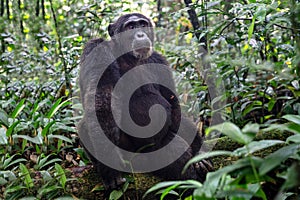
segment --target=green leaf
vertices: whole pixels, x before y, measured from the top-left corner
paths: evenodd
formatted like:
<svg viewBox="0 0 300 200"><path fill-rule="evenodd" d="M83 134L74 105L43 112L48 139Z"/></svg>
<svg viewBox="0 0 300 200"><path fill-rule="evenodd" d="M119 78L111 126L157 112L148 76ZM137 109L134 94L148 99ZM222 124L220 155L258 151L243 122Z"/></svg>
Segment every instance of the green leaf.
<svg viewBox="0 0 300 200"><path fill-rule="evenodd" d="M11 171L0 171L0 175L2 176L7 180L11 182L16 180L17 178L15 174Z"/></svg>
<svg viewBox="0 0 300 200"><path fill-rule="evenodd" d="M23 139L31 142L35 144L43 144L43 137L40 135L38 135L35 137L34 138L26 135L13 135L12 138L15 139Z"/></svg>
<svg viewBox="0 0 300 200"><path fill-rule="evenodd" d="M53 133L56 131L60 131L71 132L76 132L76 129L72 127L70 127L60 122L56 122L52 127L51 125L50 132Z"/></svg>
<svg viewBox="0 0 300 200"><path fill-rule="evenodd" d="M64 197L54 198L57 200L78 200L78 198L75 198L71 196L62 196Z"/></svg>
<svg viewBox="0 0 300 200"><path fill-rule="evenodd" d="M40 172L42 176L44 181L47 182L48 182L53 179L53 178L48 171L40 171Z"/></svg>
<svg viewBox="0 0 300 200"><path fill-rule="evenodd" d="M6 188L4 193L6 197L6 194L13 193L14 193L21 190L26 189L26 187L25 186L17 185L19 186L15 186L7 188Z"/></svg>
<svg viewBox="0 0 300 200"><path fill-rule="evenodd" d="M269 132L274 130L278 130L283 132L286 131L296 134L300 134L300 125L293 123L288 123L284 124L273 124L269 125L269 127L265 129L262 130L265 132Z"/></svg>
<svg viewBox="0 0 300 200"><path fill-rule="evenodd" d="M202 187L202 183L198 182L200 181L192 180L186 180L180 185L183 185L185 187L187 185L191 186L195 188L200 187Z"/></svg>
<svg viewBox="0 0 300 200"><path fill-rule="evenodd" d="M233 140L237 142L242 144L246 144L252 141L253 138L248 136L248 135L242 133L242 132L239 127L238 127L234 124L230 122L224 122L224 123L210 127L206 130L206 132L208 135L211 131L216 130L220 132L221 132L229 137Z"/></svg>
<svg viewBox="0 0 300 200"><path fill-rule="evenodd" d="M52 154L51 154L47 155L47 156L43 158L43 155L39 156L38 159L37 164L38 162L37 167L38 169L42 169L44 167L52 163L59 162L61 162L61 159L57 158L52 159L48 161L47 161L50 156L52 156Z"/></svg>
<svg viewBox="0 0 300 200"><path fill-rule="evenodd" d="M296 134L298 135L293 135L287 138L286 141L286 142L291 143L289 142L298 143L300 144L300 134Z"/></svg>
<svg viewBox="0 0 300 200"><path fill-rule="evenodd" d="M149 194L155 191L160 190L164 188L169 187L176 184L181 184L185 182L183 181L164 181L166 182L162 182L158 183L146 191L147 192L143 195L143 199L144 198Z"/></svg>
<svg viewBox="0 0 300 200"><path fill-rule="evenodd" d="M24 176L24 182L27 188L32 188L34 185L33 181L27 168L24 164L20 163L19 167L20 169L20 173L21 171L22 176Z"/></svg>
<svg viewBox="0 0 300 200"><path fill-rule="evenodd" d="M124 192L128 189L129 183L129 181L127 180L122 187L122 191Z"/></svg>
<svg viewBox="0 0 300 200"><path fill-rule="evenodd" d="M273 99L273 97L268 103L268 111L271 112L273 108L277 101L277 99Z"/></svg>
<svg viewBox="0 0 300 200"><path fill-rule="evenodd" d="M105 189L105 187L101 184L97 184L91 191L91 192L98 191L104 191Z"/></svg>
<svg viewBox="0 0 300 200"><path fill-rule="evenodd" d="M160 200L163 200L165 196L166 198L166 194L167 195L172 191L174 190L172 189L176 189L180 184L175 184L171 186L170 186L165 189L164 190L160 198Z"/></svg>
<svg viewBox="0 0 300 200"><path fill-rule="evenodd" d="M285 115L281 118L283 118L287 120L295 123L299 125L300 125L300 115Z"/></svg>
<svg viewBox="0 0 300 200"><path fill-rule="evenodd" d="M288 199L288 200L292 199L288 197L292 197L296 194L292 192L287 192L285 193L280 193L277 195L277 199L284 200Z"/></svg>
<svg viewBox="0 0 300 200"><path fill-rule="evenodd" d="M259 130L259 124L255 123L253 124L249 123L251 124L247 124L243 127L242 132L245 133L256 134Z"/></svg>
<svg viewBox="0 0 300 200"><path fill-rule="evenodd" d="M61 103L60 103L62 99L62 96L61 98L57 100L53 106L51 108L47 115L47 119L48 117L49 119L53 117L54 115L60 108L68 105L71 104L70 99L68 99L64 101Z"/></svg>
<svg viewBox="0 0 300 200"><path fill-rule="evenodd" d="M291 167L290 166L287 170L286 180L282 186L281 189L283 191L287 191L289 189L295 188L294 187L299 185L300 170L300 166L299 165L295 163L295 165L294 163Z"/></svg>
<svg viewBox="0 0 300 200"><path fill-rule="evenodd" d="M212 107L214 105L221 100L224 100L225 96L226 95L222 95L215 97L211 102Z"/></svg>
<svg viewBox="0 0 300 200"><path fill-rule="evenodd" d="M35 102L32 110L30 113L30 116L33 117L35 113L36 113L40 106L39 102Z"/></svg>
<svg viewBox="0 0 300 200"><path fill-rule="evenodd" d="M59 164L55 163L55 167L57 176L59 177L59 181L62 186L63 189L65 189L65 185L67 180L65 173L63 169Z"/></svg>
<svg viewBox="0 0 300 200"><path fill-rule="evenodd" d="M116 200L120 199L123 195L123 194L122 190L114 190L110 193L109 200Z"/></svg>
<svg viewBox="0 0 300 200"><path fill-rule="evenodd" d="M286 146L281 148L273 153L269 155L264 158L264 162L262 164L259 168L259 174L262 175L266 174L267 173L276 167L280 165L280 163L284 161L294 154L299 150L300 146L299 144L291 144L293 145Z"/></svg>
<svg viewBox="0 0 300 200"><path fill-rule="evenodd" d="M18 199L20 200L37 200L37 198L35 197L24 197L22 198Z"/></svg>
<svg viewBox="0 0 300 200"><path fill-rule="evenodd" d="M56 121L52 120L54 121L49 122L43 129L41 133L44 138L47 134L48 132L49 134L49 130L52 125L56 123Z"/></svg>
<svg viewBox="0 0 300 200"><path fill-rule="evenodd" d="M286 125L286 129L285 130L296 134L300 134L300 125L295 123L288 123L283 125Z"/></svg>
<svg viewBox="0 0 300 200"><path fill-rule="evenodd" d="M8 144L8 137L6 135L6 129L4 128L0 128L0 145L4 145Z"/></svg>
<svg viewBox="0 0 300 200"><path fill-rule="evenodd" d="M262 159L254 157L248 158L250 157L246 157L246 158L238 160L234 164L226 166L214 172L209 172L207 175L204 185L206 187L207 191L204 191L210 196L214 196L216 192L219 187L220 181L222 178L223 177L230 173L247 166L251 166L252 161L253 162L257 165L261 164L262 160Z"/></svg>
<svg viewBox="0 0 300 200"><path fill-rule="evenodd" d="M9 182L7 180L2 177L0 177L0 186L3 186L7 184Z"/></svg>
<svg viewBox="0 0 300 200"><path fill-rule="evenodd" d="M62 100L62 97L58 99L51 108L47 115L46 114L47 118L51 118L59 108L59 105Z"/></svg>
<svg viewBox="0 0 300 200"><path fill-rule="evenodd" d="M246 146L236 149L233 153L237 155L238 156L242 156L254 153L254 152L267 148L275 145L284 143L283 141L277 140L262 140L260 141L253 141Z"/></svg>
<svg viewBox="0 0 300 200"><path fill-rule="evenodd" d="M254 29L255 24L255 20L256 20L255 16L253 16L252 21L252 22L249 27L248 32L248 40L249 42L252 37Z"/></svg>
<svg viewBox="0 0 300 200"><path fill-rule="evenodd" d="M7 114L4 110L0 109L0 123L3 124L7 129L9 126L8 115Z"/></svg>
<svg viewBox="0 0 300 200"><path fill-rule="evenodd" d="M260 22L266 21L265 20L265 19L267 11L267 7L266 5L262 5L258 7L255 14L256 19Z"/></svg>
<svg viewBox="0 0 300 200"><path fill-rule="evenodd" d="M41 169L50 164L54 163L61 162L61 159L57 158L56 158L49 160L50 161L43 163L40 167L39 165L39 169ZM48 157L49 156L45 157L48 158Z"/></svg>
<svg viewBox="0 0 300 200"><path fill-rule="evenodd" d="M17 163L24 162L28 161L27 160L23 158L20 158L12 161L12 159L15 155L11 157L10 158L5 160L4 165L4 169L6 169L13 165ZM7 161L9 162L6 162Z"/></svg>
<svg viewBox="0 0 300 200"><path fill-rule="evenodd" d="M24 102L25 104L25 99L22 99L18 104L11 115L11 116L14 120L23 109L25 107Z"/></svg>
<svg viewBox="0 0 300 200"><path fill-rule="evenodd" d="M6 132L6 136L9 137L12 135L14 128L21 122L18 120L16 121L8 128Z"/></svg>
<svg viewBox="0 0 300 200"><path fill-rule="evenodd" d="M252 141L257 133L258 133L259 129L259 124L255 123L254 124L248 123L250 124L247 124L244 126L242 130L243 134L245 134L249 136L249 139L250 137Z"/></svg>
<svg viewBox="0 0 300 200"><path fill-rule="evenodd" d="M246 102L246 103L242 105L248 105L243 109L242 110L242 115L245 116L252 111L259 109L260 109L260 107L262 104L262 102L257 100L255 101L254 101L250 103Z"/></svg>
<svg viewBox="0 0 300 200"><path fill-rule="evenodd" d="M267 200L267 197L263 189L260 187L255 196L257 197L261 197L263 200Z"/></svg>
<svg viewBox="0 0 300 200"><path fill-rule="evenodd" d="M233 156L233 153L229 151L213 151L209 152L202 154L196 156L189 160L186 165L185 165L183 169L183 173L187 170L189 166L193 163L199 162L204 159L216 156L226 155L229 156Z"/></svg>
<svg viewBox="0 0 300 200"><path fill-rule="evenodd" d="M73 143L71 139L67 138L66 136L60 135L53 135L51 134L47 136L49 140L50 139L56 138L61 140L72 144Z"/></svg>
<svg viewBox="0 0 300 200"><path fill-rule="evenodd" d="M19 162L22 162L27 160L23 158L21 158L14 160L14 157L18 155L16 154L14 154L14 155L5 159L3 158L5 157L1 158L5 161L1 161L3 162L2 167L4 169L8 168L10 166Z"/></svg>
<svg viewBox="0 0 300 200"><path fill-rule="evenodd" d="M41 196L43 196L48 193L55 191L56 191L62 188L61 186L55 185L49 185L51 186L46 185L44 186L38 190L38 194Z"/></svg>

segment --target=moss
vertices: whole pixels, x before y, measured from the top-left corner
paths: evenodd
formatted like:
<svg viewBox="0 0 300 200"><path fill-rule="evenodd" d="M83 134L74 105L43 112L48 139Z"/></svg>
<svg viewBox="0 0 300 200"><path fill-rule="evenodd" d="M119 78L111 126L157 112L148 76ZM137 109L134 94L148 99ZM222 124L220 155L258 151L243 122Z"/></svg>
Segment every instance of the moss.
<svg viewBox="0 0 300 200"><path fill-rule="evenodd" d="M72 181L68 182L67 189L67 193L74 195L74 197L81 199L105 200L109 198L108 197L111 191L105 191L100 178L96 173L93 168L85 170L81 175L81 176ZM157 183L162 181L162 180L154 176L147 174L127 174L126 177L130 181L129 185L127 189L123 195L120 200L140 200L143 196L147 190ZM144 199L147 200L152 200L156 197L150 195Z"/></svg>
<svg viewBox="0 0 300 200"><path fill-rule="evenodd" d="M78 177L76 181L69 182L69 191L76 197L82 199L96 199L106 200L105 195L109 197L109 192L105 191L101 183L101 179L100 179L92 168L85 171L82 177ZM127 174L127 178L131 180L128 188L120 200L140 200L146 191L154 185L162 180L150 174ZM233 151L238 148L244 146L225 136L212 140L206 141L204 145L206 149L220 150ZM263 133L259 132L255 138L255 140L272 139L284 140L292 134L291 133L276 131ZM217 169L231 164L238 159L235 157L221 156L211 158L214 165L214 168ZM255 155L260 157L264 157L275 151L284 145L284 144L280 145L276 145L271 147L255 153ZM144 200L151 200L155 199L155 197L150 195Z"/></svg>
<svg viewBox="0 0 300 200"><path fill-rule="evenodd" d="M233 151L238 148L242 147L243 145L238 143L226 136L212 140L206 141L206 145L210 147L214 150L220 150ZM293 135L292 133L279 131L273 131L271 132L259 132L254 139L255 141L266 140L280 140L285 141L289 136ZM237 159L236 157L222 156L218 156L211 159L214 165L215 170L216 169L232 164L232 162L236 161ZM254 155L260 157L264 157L284 146L284 144L280 144L273 146L254 153ZM215 145L212 147L213 143Z"/></svg>

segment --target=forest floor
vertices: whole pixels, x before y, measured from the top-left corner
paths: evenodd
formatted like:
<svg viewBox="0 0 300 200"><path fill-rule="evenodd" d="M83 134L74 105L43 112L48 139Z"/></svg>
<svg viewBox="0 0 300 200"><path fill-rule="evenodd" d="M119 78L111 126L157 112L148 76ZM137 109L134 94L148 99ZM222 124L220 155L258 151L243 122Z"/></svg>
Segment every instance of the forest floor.
<svg viewBox="0 0 300 200"><path fill-rule="evenodd" d="M69 182L67 188L74 196L74 198L83 199L95 199L104 200L108 199L112 191L106 191L103 186L101 182L101 178L96 174L92 166L90 165L85 167L76 167L69 169L71 177L75 178L74 180ZM122 195L121 200L141 200L146 191L157 183L161 182L162 180L150 174L127 174L125 176L128 181L128 186L124 192L122 189L117 190L113 193ZM217 139L217 144L213 141L207 142L206 145L210 146L210 143L215 143L213 150L225 150L232 151L242 146L227 137L222 137ZM211 159L214 165L215 169L221 168L228 165L232 164L238 158L221 156L219 157L215 157ZM257 140L264 139L279 139L283 140L289 136L289 133L285 134L278 132L270 134L261 134L257 136ZM278 149L281 146L274 146L271 148L269 148L257 153L257 156L263 157ZM277 185L270 187L271 192L276 192L279 186ZM156 198L150 195L143 199L146 200L152 200Z"/></svg>

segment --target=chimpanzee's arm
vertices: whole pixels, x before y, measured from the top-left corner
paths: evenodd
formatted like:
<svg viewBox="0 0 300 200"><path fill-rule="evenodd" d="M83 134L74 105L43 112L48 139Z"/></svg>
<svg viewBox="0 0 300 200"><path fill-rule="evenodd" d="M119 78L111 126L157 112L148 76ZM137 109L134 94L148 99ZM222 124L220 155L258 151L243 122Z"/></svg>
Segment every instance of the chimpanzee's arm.
<svg viewBox="0 0 300 200"><path fill-rule="evenodd" d="M102 177L106 188L115 188L123 182L119 172L108 167L101 163L95 156L95 152L107 149L105 143L98 146L90 146L93 144L93 140L98 133L94 131L96 126L100 125L102 130L105 134L112 142L117 143L119 139L119 129L112 115L111 106L111 94L114 86L120 77L118 64L114 61L109 42L102 39L93 39L86 44L81 57L80 74L80 78L79 82L80 86L81 100L84 108L85 114L79 126L79 130L80 138L88 138L83 145L85 148L93 164L97 171ZM96 111L96 121L91 120L95 114Z"/></svg>
<svg viewBox="0 0 300 200"><path fill-rule="evenodd" d="M161 55L154 51L150 59L150 62L153 63L161 64L165 66L164 70L166 69L168 70L167 77L158 77L165 79L162 81L167 82L168 87L170 88L167 88L161 85L159 87L160 92L163 97L171 104L172 108L172 124L170 128L172 132L177 133L181 120L181 111L179 101L177 97L176 90L174 81L171 70L169 67L169 64L165 58Z"/></svg>

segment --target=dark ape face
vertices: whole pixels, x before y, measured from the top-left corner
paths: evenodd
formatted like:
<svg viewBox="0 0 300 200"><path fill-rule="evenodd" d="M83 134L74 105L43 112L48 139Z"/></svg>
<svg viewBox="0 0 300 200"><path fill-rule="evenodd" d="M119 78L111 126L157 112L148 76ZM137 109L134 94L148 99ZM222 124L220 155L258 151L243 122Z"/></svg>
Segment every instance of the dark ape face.
<svg viewBox="0 0 300 200"><path fill-rule="evenodd" d="M153 49L153 27L149 19L144 16L140 14L136 13L137 14L130 14L121 16L114 24L110 24L108 28L110 36L112 37L114 42L117 44L118 48L126 49L126 53L128 53L138 59L145 59L152 55Z"/></svg>

